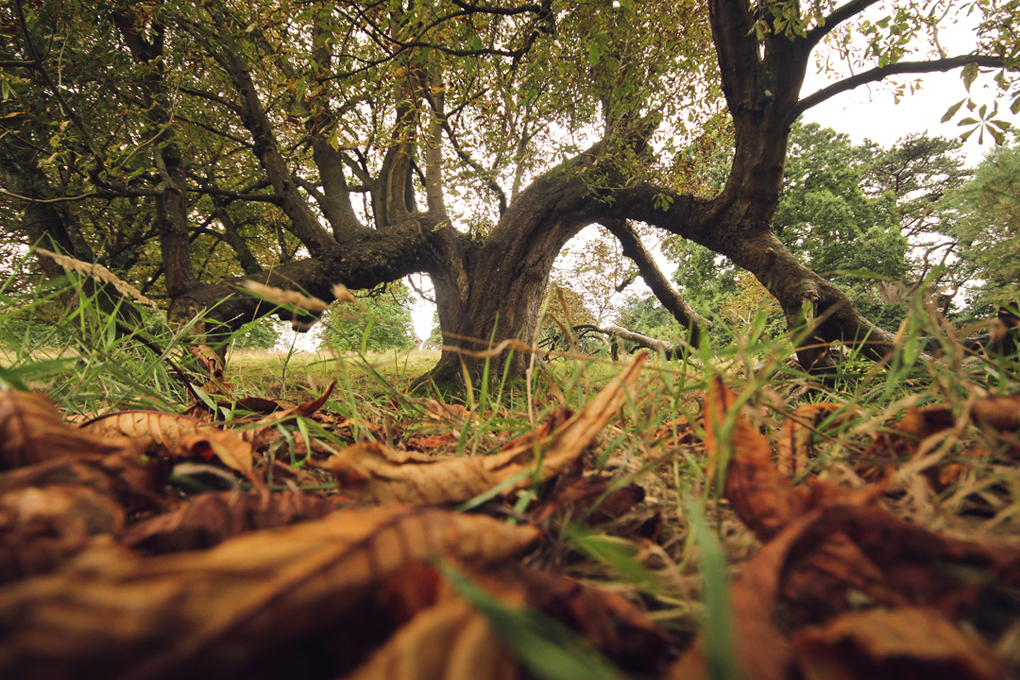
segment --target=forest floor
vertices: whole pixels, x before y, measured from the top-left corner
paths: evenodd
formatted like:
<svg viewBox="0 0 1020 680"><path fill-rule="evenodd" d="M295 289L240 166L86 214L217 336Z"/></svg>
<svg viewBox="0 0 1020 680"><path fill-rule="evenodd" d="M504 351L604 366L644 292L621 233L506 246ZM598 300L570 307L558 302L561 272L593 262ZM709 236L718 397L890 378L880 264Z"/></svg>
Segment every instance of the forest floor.
<svg viewBox="0 0 1020 680"><path fill-rule="evenodd" d="M1020 386L1017 358L971 353L949 339L939 357L925 356L911 339L881 366L847 354L841 371L821 383L792 367L788 345L752 336L720 352L669 362L641 355L619 362L568 355L534 362L525 382L491 380L455 396L409 393L408 385L438 359L438 352L355 354L241 352L223 369L209 352L177 352L178 372L129 343L43 358L10 344L0 374L0 581L0 674L5 677L486 678L737 678L1010 677L1020 668Z"/></svg>

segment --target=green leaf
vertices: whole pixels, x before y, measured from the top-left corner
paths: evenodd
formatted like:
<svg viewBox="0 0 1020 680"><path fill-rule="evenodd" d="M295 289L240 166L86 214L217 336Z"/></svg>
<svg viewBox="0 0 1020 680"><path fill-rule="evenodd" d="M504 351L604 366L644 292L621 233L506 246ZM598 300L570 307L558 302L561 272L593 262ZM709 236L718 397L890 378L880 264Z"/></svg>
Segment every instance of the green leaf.
<svg viewBox="0 0 1020 680"><path fill-rule="evenodd" d="M977 62L973 62L964 67L962 73L962 77L967 91L969 92L971 86L978 74L979 70Z"/></svg>
<svg viewBox="0 0 1020 680"><path fill-rule="evenodd" d="M979 124L980 120L970 117L968 117L963 119L958 122L958 126L975 125Z"/></svg>
<svg viewBox="0 0 1020 680"><path fill-rule="evenodd" d="M967 100L961 100L961 101L951 106L942 117L941 122L944 123L948 122L959 110L965 102Z"/></svg>
<svg viewBox="0 0 1020 680"><path fill-rule="evenodd" d="M989 125L990 126L986 126L987 130L992 137L995 141L996 145L1000 146L1004 144L1005 140L1005 136L1003 132Z"/></svg>

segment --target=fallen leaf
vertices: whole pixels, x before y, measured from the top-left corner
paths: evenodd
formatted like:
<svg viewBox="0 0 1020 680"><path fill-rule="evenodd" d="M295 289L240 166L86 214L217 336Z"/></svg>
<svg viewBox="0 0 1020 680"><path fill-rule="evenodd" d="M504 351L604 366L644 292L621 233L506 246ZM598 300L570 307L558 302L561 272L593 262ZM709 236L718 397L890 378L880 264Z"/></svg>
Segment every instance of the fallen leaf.
<svg viewBox="0 0 1020 680"><path fill-rule="evenodd" d="M236 433L213 428L204 432L182 436L177 445L171 452L172 456L188 458L199 457L209 461L214 457L228 467L242 473L257 486L265 483L253 472L254 462L254 452L251 445Z"/></svg>
<svg viewBox="0 0 1020 680"><path fill-rule="evenodd" d="M665 440L670 446L677 446L694 443L695 439L694 430L687 418L683 417L664 424L657 428L649 437L651 441L661 441Z"/></svg>
<svg viewBox="0 0 1020 680"><path fill-rule="evenodd" d="M454 597L421 612L392 636L366 663L345 679L352 680L508 680L518 677L516 661L492 630L485 618L463 600Z"/></svg>
<svg viewBox="0 0 1020 680"><path fill-rule="evenodd" d="M99 454L88 454L70 458L62 458L45 461L0 474L0 494L27 487L70 486L84 487L115 500L129 512L135 514L160 510L168 504L161 492L162 480L155 465L143 466L137 456L122 454L109 455Z"/></svg>
<svg viewBox="0 0 1020 680"><path fill-rule="evenodd" d="M322 487L325 482L312 474L305 468L297 467L293 467L279 460L273 460L272 464L271 473L267 472L267 479L274 483L284 483L289 485L294 490L300 490L292 487Z"/></svg>
<svg viewBox="0 0 1020 680"><path fill-rule="evenodd" d="M85 668L90 676L131 679L168 678L278 677L287 666L274 666L279 653L289 659L303 659L302 645L321 644L320 660L331 659L331 650L342 649L337 668L318 670L323 677L335 677L354 669L370 648L349 648L385 619L372 596L373 588L406 565L437 557L479 564L501 560L526 548L539 535L535 528L511 526L484 516L457 514L436 509L392 507L377 509L349 509L312 521L230 539L207 551L138 558L117 550L87 550L59 572L21 580L0 590L0 675L13 678L81 678Z"/></svg>
<svg viewBox="0 0 1020 680"><path fill-rule="evenodd" d="M799 407L784 421L777 444L777 468L783 475L792 476L806 471L813 453L813 437L815 432L830 415L842 409L844 405L829 403L805 404Z"/></svg>
<svg viewBox="0 0 1020 680"><path fill-rule="evenodd" d="M970 421L987 436L995 450L991 451L982 446L971 446L957 459L931 466L924 472L936 490L941 490L957 479L966 468L965 459L987 459L997 457L1020 458L1020 394L1003 397L990 397L974 400L969 409ZM902 420L889 426L886 431L879 434L861 457L864 462L858 466L858 473L868 478L880 478L895 469L894 463L911 459L929 437L942 436L945 431L965 424L959 423L950 406L941 404L920 408L908 408Z"/></svg>
<svg viewBox="0 0 1020 680"><path fill-rule="evenodd" d="M433 435L409 440L405 443L409 449L419 451L426 451L437 448L447 447L458 442L458 437L452 433L446 433L445 434Z"/></svg>
<svg viewBox="0 0 1020 680"><path fill-rule="evenodd" d="M975 425L1000 445L995 454L1012 458L1020 458L1020 395L1013 395L1008 397L990 397L977 400L972 404L971 413Z"/></svg>
<svg viewBox="0 0 1020 680"><path fill-rule="evenodd" d="M729 415L734 419L729 446L717 440L724 427L728 415L733 409L736 398L717 375L711 383L706 397L704 422L706 455L714 469L718 469L727 451L731 451L731 456L726 462L724 492L743 522L763 541L768 540L807 511L807 503L803 494L796 491L788 477L780 473L772 463L772 449L768 441L757 429L738 414Z"/></svg>
<svg viewBox="0 0 1020 680"><path fill-rule="evenodd" d="M227 539L253 531L284 526L322 517L334 511L339 503L337 499L330 499L286 491L276 492L262 489L257 491L243 493L239 492L207 493L196 497L172 511L138 523L123 532L119 538L121 544L153 554L204 549L220 544Z"/></svg>
<svg viewBox="0 0 1020 680"><path fill-rule="evenodd" d="M444 404L430 398L425 405L425 414L426 418L444 423L452 423L454 424L462 422L467 413L465 406L454 404Z"/></svg>
<svg viewBox="0 0 1020 680"><path fill-rule="evenodd" d="M568 518L576 521L591 511L591 520L595 522L603 522L619 518L643 500L645 495L644 489L636 484L629 484L609 492L614 480L601 476L571 476L561 478L545 500L531 514L533 524L540 524L558 512L564 512ZM593 509L597 501L599 505Z"/></svg>
<svg viewBox="0 0 1020 680"><path fill-rule="evenodd" d="M132 442L123 438L104 438L92 436L67 425L48 398L42 394L13 391L0 392L0 470L15 468L57 458L94 453L139 455L138 447Z"/></svg>
<svg viewBox="0 0 1020 680"><path fill-rule="evenodd" d="M776 605L781 586L781 577L791 546L818 517L818 511L797 518L783 531L764 546L745 566L732 582L729 590L732 628L733 654L742 677L758 680L787 680L793 659L789 642L779 631L775 621ZM666 677L670 680L701 680L709 677L706 655L704 633L700 633L692 645L670 669Z"/></svg>
<svg viewBox="0 0 1020 680"><path fill-rule="evenodd" d="M898 680L902 678L924 678L934 680L1004 680L1007 676L1003 661L993 649L979 639L961 631L935 610L917 607L905 607L892 610L872 609L844 614L821 626L804 628L792 636L797 664L806 680L835 680L860 678Z"/></svg>
<svg viewBox="0 0 1020 680"><path fill-rule="evenodd" d="M168 452L178 448L183 437L210 433L223 432L219 428L194 417L149 410L131 410L106 414L81 425L81 430L97 437L127 437L154 444Z"/></svg>
<svg viewBox="0 0 1020 680"><path fill-rule="evenodd" d="M525 442L495 454L484 456L433 457L413 452L399 452L375 442L355 444L327 461L323 466L334 474L344 495L353 500L386 503L406 502L428 504L458 503L469 500L500 485L502 496L568 470L623 404L636 381L644 360L639 356L623 374L554 432L535 442ZM536 456L536 447L544 448L544 454Z"/></svg>
<svg viewBox="0 0 1020 680"><path fill-rule="evenodd" d="M668 635L633 603L618 594L586 585L569 577L511 564L489 573L490 578L497 579L507 587L511 584L523 589L523 603L571 628L613 662L630 673L658 677L671 641Z"/></svg>
<svg viewBox="0 0 1020 680"><path fill-rule="evenodd" d="M294 416L309 417L321 408L329 398L336 385L336 380L332 380L327 386L322 394L317 398L311 401L300 404L294 407L271 413L258 421L258 425L264 427L271 425L276 424ZM254 436L261 428L251 428L244 433L248 437Z"/></svg>
<svg viewBox="0 0 1020 680"><path fill-rule="evenodd" d="M190 354L195 357L209 376L215 381L222 381L224 378L224 368L223 361L208 345L200 345L196 346L190 346L187 348Z"/></svg>
<svg viewBox="0 0 1020 680"><path fill-rule="evenodd" d="M253 396L247 396L237 400L237 404L250 411L258 413L269 414L274 413L282 408L280 401Z"/></svg>
<svg viewBox="0 0 1020 680"><path fill-rule="evenodd" d="M819 519L805 530L791 550L788 573L794 575L806 565L811 565L833 536L844 536L867 563L846 560L844 589L859 590L877 602L888 606L905 605L922 605L936 608L953 621L965 617L985 598L994 598L998 587L1020 588L1020 546L991 546L948 538L898 518L883 508L871 506L856 507L836 506L822 510ZM857 578L867 570L873 575L867 579Z"/></svg>
<svg viewBox="0 0 1020 680"><path fill-rule="evenodd" d="M107 496L85 487L69 486L49 486L44 488L29 487L10 490L0 494L0 583L30 575L50 571L87 547L93 536L104 534L116 534L125 524L125 513L122 507Z"/></svg>

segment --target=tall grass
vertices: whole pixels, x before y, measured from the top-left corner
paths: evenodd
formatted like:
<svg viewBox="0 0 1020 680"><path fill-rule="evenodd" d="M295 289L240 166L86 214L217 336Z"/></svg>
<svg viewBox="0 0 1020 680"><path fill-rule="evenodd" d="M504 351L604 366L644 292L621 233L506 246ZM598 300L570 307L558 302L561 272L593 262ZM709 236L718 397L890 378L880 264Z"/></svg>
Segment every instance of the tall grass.
<svg viewBox="0 0 1020 680"><path fill-rule="evenodd" d="M964 348L959 336L985 329L954 329L939 315L922 288L911 301L894 350L880 363L866 359L859 344L843 346L841 362L822 382L796 366L794 346L806 332L770 338L761 314L725 348L701 344L679 361L651 360L636 394L601 435L589 465L610 480L608 491L575 520L566 512L548 519L548 541L529 561L608 586L644 604L662 625L685 633L709 625L709 655L718 677L732 677L727 629L725 569L754 550L755 541L720 504L720 486L708 478L698 443L677 441L689 431L700 437L701 404L710 379L721 374L738 396L730 422L741 407L769 435L802 404L826 401L841 407L817 427L811 473L862 485L850 465L872 436L914 404L946 403L964 424L968 405L976 397L1020 392L1020 357ZM112 311L79 278L73 276L23 292L13 291L7 281L0 290L0 389L42 389L70 413L132 408L182 409L191 400L181 372L197 381L202 373L184 346L197 319L173 330L161 314L123 298ZM329 379L339 383L327 408L353 423L352 439L395 439L455 428L457 439L444 454L483 455L539 424L558 408L578 410L620 371L620 362L568 353L532 363L526 384L514 383L505 371L495 376L488 363L480 379L465 374L462 394L431 398L464 407L461 415L443 422L429 421L427 399L409 395L405 388L426 366L417 355L360 353L303 360L292 354L255 361L236 356L227 378L257 394L306 386L319 391ZM977 516L987 530L1019 531L1020 479L1015 471L990 463L977 465L959 484L938 493L924 492L905 475L901 494L889 501L914 516L950 525ZM638 481L648 494L644 505L623 518L593 527L581 525L614 490ZM470 598L518 644L534 646L544 624L503 609L473 591ZM347 442L310 419L297 419L284 426L287 434L273 455L297 467L307 464L295 445L297 434L341 447ZM509 521L521 521L549 489L531 487L510 500ZM635 537L633 527L642 511L662 518L656 542ZM934 452L948 460L959 453L962 429ZM473 511L495 498L493 493L461 505L461 511ZM925 352L928 337L940 338L938 352ZM689 560L693 544L700 546L701 562ZM972 513L983 502L984 515Z"/></svg>

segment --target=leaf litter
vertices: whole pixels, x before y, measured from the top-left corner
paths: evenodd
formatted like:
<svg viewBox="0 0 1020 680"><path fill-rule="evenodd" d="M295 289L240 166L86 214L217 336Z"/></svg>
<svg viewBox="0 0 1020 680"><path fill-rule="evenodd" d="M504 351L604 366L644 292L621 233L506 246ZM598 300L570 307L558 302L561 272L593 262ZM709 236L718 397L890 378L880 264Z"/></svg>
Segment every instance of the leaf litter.
<svg viewBox="0 0 1020 680"><path fill-rule="evenodd" d="M109 413L73 428L43 394L0 392L0 671L3 677L36 678L457 678L576 677L708 677L716 652L700 631L699 574L691 568L678 487L663 486L682 460L704 474L687 493L700 493L730 548L735 575L728 590L733 661L745 678L1007 677L1018 669L1020 548L965 534L935 531L894 512L924 479L931 495L948 491L1004 515L991 487L972 484L976 470L1013 465L1020 453L1020 397L974 397L963 405L909 406L900 420L872 430L863 444L843 436L862 419L856 408L825 402L797 407L775 429L775 446L719 377L709 382L700 426L683 417L640 430L633 413L647 406L637 387L645 356L641 356L573 413L560 390L554 409L530 431L515 437L501 428L508 415L429 400L415 410L425 427L337 415L329 406L334 384L302 404L231 395L220 368L207 359L222 392L183 415L144 410ZM852 453L835 464L825 457L841 445ZM612 450L627 435L640 440L636 449ZM461 450L471 428L485 445ZM598 547L602 566L595 569L583 554ZM194 488L213 477L230 488ZM596 540L575 538L578 525Z"/></svg>

